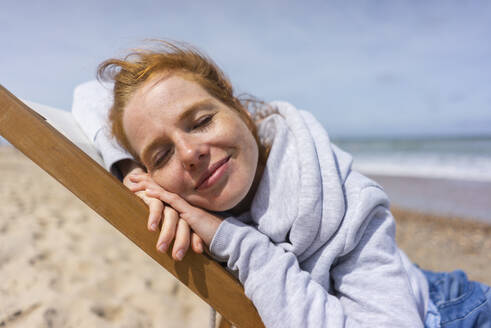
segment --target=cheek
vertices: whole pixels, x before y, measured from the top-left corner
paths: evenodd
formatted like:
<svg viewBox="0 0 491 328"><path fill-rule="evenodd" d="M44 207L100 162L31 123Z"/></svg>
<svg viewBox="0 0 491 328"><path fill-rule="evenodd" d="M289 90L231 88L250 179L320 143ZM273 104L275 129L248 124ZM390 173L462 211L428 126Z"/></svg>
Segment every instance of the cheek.
<svg viewBox="0 0 491 328"><path fill-rule="evenodd" d="M238 122L241 124L236 124L230 132L231 137L230 139L232 144L239 149L239 159L238 157L240 168L240 179L244 186L245 187L250 187L250 184L255 174L257 168L259 152L258 146L252 133L243 122Z"/></svg>
<svg viewBox="0 0 491 328"><path fill-rule="evenodd" d="M152 174L152 177L155 182L167 191L181 195L183 190L182 179L180 173L180 169L170 167L168 168L158 170Z"/></svg>
<svg viewBox="0 0 491 328"><path fill-rule="evenodd" d="M236 117L229 117L229 120L222 126L226 126L225 132L223 137L227 139L230 143L239 146L244 150L252 151L255 145L257 149L257 145L251 131L250 131L245 123L240 118Z"/></svg>
<svg viewBox="0 0 491 328"><path fill-rule="evenodd" d="M244 123L240 127L238 126L236 131L240 131L240 133L236 133L236 138L235 142L239 145L241 145L242 151L244 152L245 158L248 162L249 166L254 168L257 164L258 154L258 146L254 137L250 131Z"/></svg>

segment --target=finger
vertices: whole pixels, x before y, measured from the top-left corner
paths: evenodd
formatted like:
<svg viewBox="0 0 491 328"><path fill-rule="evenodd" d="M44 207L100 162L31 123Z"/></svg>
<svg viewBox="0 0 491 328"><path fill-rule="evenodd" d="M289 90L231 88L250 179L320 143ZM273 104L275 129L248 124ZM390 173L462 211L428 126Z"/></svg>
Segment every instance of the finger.
<svg viewBox="0 0 491 328"><path fill-rule="evenodd" d="M169 192L162 188L156 188L149 185L145 191L147 196L152 197L158 198L164 202L170 205L180 213L184 213L191 208L187 202L179 196L177 194Z"/></svg>
<svg viewBox="0 0 491 328"><path fill-rule="evenodd" d="M128 189L136 183L137 183L143 180L140 180L134 181L133 176L134 175L128 175L123 179L123 183Z"/></svg>
<svg viewBox="0 0 491 328"><path fill-rule="evenodd" d="M144 173L131 173L133 174L128 175L129 180L133 182L139 182L143 180L148 179L148 174Z"/></svg>
<svg viewBox="0 0 491 328"><path fill-rule="evenodd" d="M144 201L147 206L150 206L150 202L154 199L156 199L157 198L148 197L144 191L135 191L134 193L141 199Z"/></svg>
<svg viewBox="0 0 491 328"><path fill-rule="evenodd" d="M142 181L138 182L132 182L132 183L127 185L127 187L130 191L134 192L146 190L149 186L148 186L149 184L145 181Z"/></svg>
<svg viewBox="0 0 491 328"><path fill-rule="evenodd" d="M181 261L186 253L189 247L191 230L189 226L185 220L179 219L176 234L172 253L172 257L177 261Z"/></svg>
<svg viewBox="0 0 491 328"><path fill-rule="evenodd" d="M155 189L153 188L149 188L144 192L150 197L156 197L162 200L163 202L168 204L179 212L180 218L187 222L192 229L198 234L206 245L209 245L216 231L222 220L217 216L211 214L199 208L193 206L188 203L177 194L171 193L162 188Z"/></svg>
<svg viewBox="0 0 491 328"><path fill-rule="evenodd" d="M135 181L130 181L127 185L128 189L129 189L134 192L137 191L141 191L147 189L158 190L162 189L162 187L149 178L146 178L141 180Z"/></svg>
<svg viewBox="0 0 491 328"><path fill-rule="evenodd" d="M196 233L192 232L191 235L191 246L194 252L199 254L203 253L204 249L204 245L202 240Z"/></svg>
<svg viewBox="0 0 491 328"><path fill-rule="evenodd" d="M175 235L176 231L177 223L179 219L179 215L175 210L168 206L166 206L163 212L164 214L164 218L161 231L157 243L157 249L162 252L166 252Z"/></svg>
<svg viewBox="0 0 491 328"><path fill-rule="evenodd" d="M135 183L128 178L124 178L123 180L123 184L128 188L134 184Z"/></svg>
<svg viewBox="0 0 491 328"><path fill-rule="evenodd" d="M145 190L141 187L143 187L143 185L138 188L139 187L138 183L136 183L126 178L123 181L123 185L124 183L125 187L134 192L139 191Z"/></svg>
<svg viewBox="0 0 491 328"><path fill-rule="evenodd" d="M158 230L158 226L161 220L163 214L164 206L162 202L158 199L151 199L149 202L149 215L148 222L147 226L150 231L156 231Z"/></svg>

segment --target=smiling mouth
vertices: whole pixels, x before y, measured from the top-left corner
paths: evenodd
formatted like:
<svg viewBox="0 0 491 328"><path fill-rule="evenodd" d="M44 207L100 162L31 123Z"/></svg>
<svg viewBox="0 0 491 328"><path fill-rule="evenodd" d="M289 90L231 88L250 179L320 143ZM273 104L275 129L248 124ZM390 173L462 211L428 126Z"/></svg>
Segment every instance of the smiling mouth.
<svg viewBox="0 0 491 328"><path fill-rule="evenodd" d="M202 176L199 181L196 185L195 190L197 190L201 187L204 186L205 188L215 183L224 172L222 168L225 164L227 164L231 156L228 156L212 165ZM211 178L217 178L212 181L211 181L210 177ZM214 176L219 175L216 177Z"/></svg>

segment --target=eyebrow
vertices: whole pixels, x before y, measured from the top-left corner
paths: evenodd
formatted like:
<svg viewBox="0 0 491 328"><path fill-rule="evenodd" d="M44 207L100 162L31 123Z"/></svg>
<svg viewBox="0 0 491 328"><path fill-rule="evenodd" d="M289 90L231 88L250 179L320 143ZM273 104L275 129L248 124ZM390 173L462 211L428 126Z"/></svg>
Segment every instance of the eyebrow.
<svg viewBox="0 0 491 328"><path fill-rule="evenodd" d="M177 122L179 123L189 119L191 117L198 111L203 110L209 110L215 107L214 101L210 98L207 98L200 101L196 102L184 110L178 117ZM161 139L157 138L144 148L141 158L144 162L147 157L149 153L160 143Z"/></svg>
<svg viewBox="0 0 491 328"><path fill-rule="evenodd" d="M184 112L180 114L178 118L178 122L181 122L187 119L200 110L209 110L215 106L215 105L212 99L208 98L207 98L193 104L187 108Z"/></svg>

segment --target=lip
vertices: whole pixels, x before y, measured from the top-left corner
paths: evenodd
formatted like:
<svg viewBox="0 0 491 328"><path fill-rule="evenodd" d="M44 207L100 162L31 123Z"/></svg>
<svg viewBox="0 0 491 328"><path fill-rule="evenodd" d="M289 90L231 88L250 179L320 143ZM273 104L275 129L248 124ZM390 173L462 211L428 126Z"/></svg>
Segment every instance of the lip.
<svg viewBox="0 0 491 328"><path fill-rule="evenodd" d="M224 172L226 168L222 169L221 168L227 164L231 156L228 156L218 161L209 168L201 177L199 181L196 185L195 190L206 188L214 184L221 176ZM209 177L213 177L213 181L209 181ZM218 174L218 176L214 176Z"/></svg>

